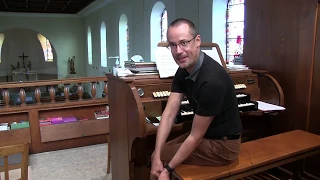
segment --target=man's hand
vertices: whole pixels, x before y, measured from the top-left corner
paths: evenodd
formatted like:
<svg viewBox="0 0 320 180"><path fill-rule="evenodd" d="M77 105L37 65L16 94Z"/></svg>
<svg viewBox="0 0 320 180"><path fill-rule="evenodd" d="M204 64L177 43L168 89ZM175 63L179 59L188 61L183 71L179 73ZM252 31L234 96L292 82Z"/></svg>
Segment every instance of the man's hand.
<svg viewBox="0 0 320 180"><path fill-rule="evenodd" d="M168 169L164 169L160 174L160 175L158 179L159 180L170 180L170 173L166 170Z"/></svg>
<svg viewBox="0 0 320 180"><path fill-rule="evenodd" d="M154 176L158 178L160 174L163 170L164 169L162 161L161 162L160 158L157 158L153 157L152 160L151 175L152 176Z"/></svg>

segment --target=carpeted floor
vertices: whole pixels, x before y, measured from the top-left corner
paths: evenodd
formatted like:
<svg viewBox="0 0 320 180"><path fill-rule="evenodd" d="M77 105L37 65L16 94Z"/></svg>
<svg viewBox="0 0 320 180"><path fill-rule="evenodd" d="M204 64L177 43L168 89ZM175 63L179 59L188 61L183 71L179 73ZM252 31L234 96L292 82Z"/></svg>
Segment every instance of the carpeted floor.
<svg viewBox="0 0 320 180"><path fill-rule="evenodd" d="M95 145L77 148L34 154L29 156L29 164L31 167L31 180L111 180L111 174L106 174L107 164L107 144L98 144L100 145Z"/></svg>

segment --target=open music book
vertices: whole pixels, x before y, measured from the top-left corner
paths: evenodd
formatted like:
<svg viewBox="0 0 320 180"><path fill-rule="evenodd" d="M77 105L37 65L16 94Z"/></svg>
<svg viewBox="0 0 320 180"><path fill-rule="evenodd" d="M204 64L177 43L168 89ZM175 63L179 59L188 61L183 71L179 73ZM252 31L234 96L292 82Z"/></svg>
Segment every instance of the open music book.
<svg viewBox="0 0 320 180"><path fill-rule="evenodd" d="M203 52L208 55L208 56L212 58L216 61L222 66L221 60L218 54L218 52L216 48L215 47L211 47L214 49L210 50L200 50Z"/></svg>
<svg viewBox="0 0 320 180"><path fill-rule="evenodd" d="M176 63L172 56L171 52L168 48L164 47L157 47L156 52L155 50L156 63L160 78L162 78L173 77L175 74L179 66Z"/></svg>
<svg viewBox="0 0 320 180"><path fill-rule="evenodd" d="M156 52L155 50L156 63L160 78L165 78L174 76L179 66L176 63L172 56L171 52L168 48L164 47L157 47ZM202 51L219 63L221 65L222 65L220 57L219 57L217 49L214 46L212 50L200 50Z"/></svg>
<svg viewBox="0 0 320 180"><path fill-rule="evenodd" d="M274 111L281 110L279 111L284 110L287 108L284 108L284 107L272 104L260 101L257 101L258 105L258 109L262 111Z"/></svg>

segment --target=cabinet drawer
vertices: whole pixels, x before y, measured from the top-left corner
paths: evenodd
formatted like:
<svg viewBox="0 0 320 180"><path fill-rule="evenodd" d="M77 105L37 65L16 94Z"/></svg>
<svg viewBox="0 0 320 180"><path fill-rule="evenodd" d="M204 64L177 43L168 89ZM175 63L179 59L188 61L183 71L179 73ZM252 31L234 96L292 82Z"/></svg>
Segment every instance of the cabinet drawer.
<svg viewBox="0 0 320 180"><path fill-rule="evenodd" d="M22 128L20 129L8 130L4 131L0 131L0 146L4 146L17 144L24 143L31 143L31 139L30 128Z"/></svg>
<svg viewBox="0 0 320 180"><path fill-rule="evenodd" d="M109 118L106 118L107 119L81 121L69 123L52 125L45 126L41 126L40 129L41 138L41 142L47 142L63 140L67 139L78 138L87 136L91 136L103 134L108 134L109 132Z"/></svg>

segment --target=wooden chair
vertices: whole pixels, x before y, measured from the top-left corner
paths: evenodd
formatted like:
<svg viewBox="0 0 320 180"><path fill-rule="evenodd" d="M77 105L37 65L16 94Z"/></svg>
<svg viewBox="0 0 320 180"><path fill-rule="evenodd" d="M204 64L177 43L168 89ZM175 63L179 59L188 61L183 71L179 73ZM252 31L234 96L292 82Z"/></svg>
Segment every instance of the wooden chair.
<svg viewBox="0 0 320 180"><path fill-rule="evenodd" d="M0 147L0 157L4 157L4 164L3 168L0 169L0 171L4 171L5 176L5 180L9 180L9 170L21 168L21 178L18 180L28 180L28 172L29 144L25 143L26 144L21 144L6 146ZM9 166L8 157L10 155L17 154L21 153L22 153L22 162L18 164L10 165Z"/></svg>

